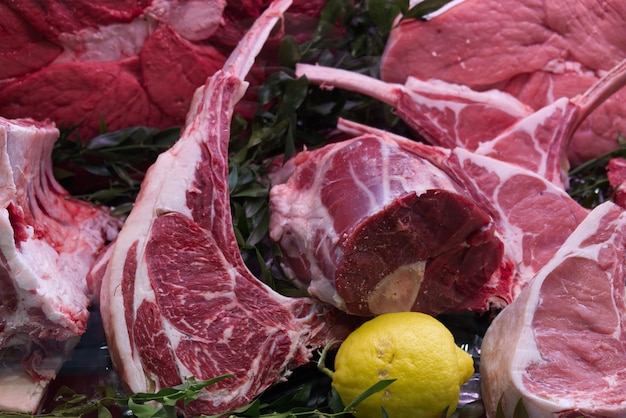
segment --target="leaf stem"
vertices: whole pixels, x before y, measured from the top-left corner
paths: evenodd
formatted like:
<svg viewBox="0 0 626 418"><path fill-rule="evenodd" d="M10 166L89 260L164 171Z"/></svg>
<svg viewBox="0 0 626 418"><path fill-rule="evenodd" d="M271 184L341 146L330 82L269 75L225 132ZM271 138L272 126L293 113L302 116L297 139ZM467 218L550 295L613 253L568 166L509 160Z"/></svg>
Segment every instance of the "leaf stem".
<svg viewBox="0 0 626 418"><path fill-rule="evenodd" d="M326 367L325 363L328 352L332 347L341 342L338 340L331 340L323 349L320 354L320 357L317 362L317 366L318 370L330 377L332 379L335 372L327 367Z"/></svg>

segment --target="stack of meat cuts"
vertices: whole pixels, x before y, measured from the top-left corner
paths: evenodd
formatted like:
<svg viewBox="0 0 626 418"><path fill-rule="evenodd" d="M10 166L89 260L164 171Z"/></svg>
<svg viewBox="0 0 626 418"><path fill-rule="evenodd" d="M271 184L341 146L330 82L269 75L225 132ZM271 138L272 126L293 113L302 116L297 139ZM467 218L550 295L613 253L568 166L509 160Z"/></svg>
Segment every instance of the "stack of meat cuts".
<svg viewBox="0 0 626 418"><path fill-rule="evenodd" d="M310 298L297 299L281 296L254 277L242 260L232 226L228 185L228 158L229 130L234 107L248 86L243 80L267 36L290 2L279 0L271 5L253 25L222 70L217 71L196 93L182 137L171 149L161 155L147 173L134 207L113 246L101 290L101 310L110 351L116 371L131 392L148 392L179 384L186 378L207 379L229 374L233 376L205 389L198 399L184 406L184 415L220 414L249 402L264 389L281 380L295 367L308 361L312 349L324 344L332 322L328 316L332 311Z"/></svg>
<svg viewBox="0 0 626 418"><path fill-rule="evenodd" d="M166 128L184 123L195 89L224 64L228 55L248 27L268 4L269 0L249 0L229 3L225 0L130 0L101 2L53 0L39 1L18 1L0 0L1 27L0 36L0 115L11 118L28 117L53 120L58 126L78 126L77 130L84 141L98 135L103 125L110 131L138 125ZM325 1L297 1L287 17L289 33L301 40L312 32ZM257 80L264 76L261 68L277 61L278 37L270 46L265 64L257 69L252 77ZM253 103L240 103L239 110L249 113Z"/></svg>
<svg viewBox="0 0 626 418"><path fill-rule="evenodd" d="M388 82L404 83L409 75L422 80L437 79L482 91L495 88L509 93L536 110L562 97L573 97L582 93L613 67L626 58L626 35L622 29L626 23L626 2L586 0L573 2L558 0L464 0L454 2L424 20L412 19L402 20L392 31L381 62L381 79ZM571 163L575 165L612 150L617 146L618 133L626 131L626 92L621 92L605 102L577 131L566 151Z"/></svg>
<svg viewBox="0 0 626 418"><path fill-rule="evenodd" d="M106 243L114 238L119 227L118 222L102 210L84 202L69 198L69 194L56 182L52 172L52 147L60 134L53 124L29 119L9 120L0 117L0 358L0 411L35 412L47 386L67 359L86 328L90 303L86 275L96 256Z"/></svg>
<svg viewBox="0 0 626 418"><path fill-rule="evenodd" d="M443 82L409 82L406 86L390 84L341 70L299 64L297 72L322 85L352 88L379 97L398 108L400 116L430 141L448 148L425 145L345 122L339 127L351 127L368 135L297 155L285 182L272 186L270 235L283 249L286 272L313 295L353 314L368 315L398 310L417 310L434 314L453 311L484 311L509 304L580 223L588 212L565 193L562 165L565 146L585 117L626 82L626 64L621 63L579 98L559 100L533 113L511 96L498 92L479 93ZM478 112L488 117L493 128L477 135L472 124Z"/></svg>

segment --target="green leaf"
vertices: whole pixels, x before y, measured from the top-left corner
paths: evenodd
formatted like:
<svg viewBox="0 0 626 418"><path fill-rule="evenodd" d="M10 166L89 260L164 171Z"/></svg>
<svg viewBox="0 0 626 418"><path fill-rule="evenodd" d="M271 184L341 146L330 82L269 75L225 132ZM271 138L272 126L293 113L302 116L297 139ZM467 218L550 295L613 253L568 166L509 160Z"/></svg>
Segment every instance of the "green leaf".
<svg viewBox="0 0 626 418"><path fill-rule="evenodd" d="M506 418L502 403L503 401L503 395L502 395L499 400L496 409L496 418Z"/></svg>
<svg viewBox="0 0 626 418"><path fill-rule="evenodd" d="M388 33L390 30L396 17L400 15L401 8L393 1L383 0L369 0L369 14L378 30L382 33ZM405 1L408 7L408 0Z"/></svg>
<svg viewBox="0 0 626 418"><path fill-rule="evenodd" d="M403 16L403 19L411 19L409 18L423 19L427 15L438 10L450 2L452 0L424 0L408 10Z"/></svg>
<svg viewBox="0 0 626 418"><path fill-rule="evenodd" d="M101 406L97 408L97 417L100 418L113 418L113 416L110 410L107 408L103 406Z"/></svg>
<svg viewBox="0 0 626 418"><path fill-rule="evenodd" d="M517 403L514 410L513 414L513 418L529 418L529 417L524 404L522 398L520 398Z"/></svg>
<svg viewBox="0 0 626 418"><path fill-rule="evenodd" d="M295 68L295 64L301 59L301 53L299 45L296 41L292 36L286 35L283 39L279 51L279 60L280 64L284 67L291 68Z"/></svg>
<svg viewBox="0 0 626 418"><path fill-rule="evenodd" d="M150 418L154 417L160 408L152 405L153 404L138 403L131 397L128 401L127 406L133 413L137 418Z"/></svg>
<svg viewBox="0 0 626 418"><path fill-rule="evenodd" d="M588 161L576 167L569 171L569 187L568 191L569 195L585 207L591 209L603 202L612 198L613 191L608 180L607 171L606 167L609 161L613 158L626 158L626 146L623 136L618 136L619 147L613 150Z"/></svg>
<svg viewBox="0 0 626 418"><path fill-rule="evenodd" d="M334 387L332 387L328 403L330 410L336 413L345 411L345 408L343 404L339 394Z"/></svg>
<svg viewBox="0 0 626 418"><path fill-rule="evenodd" d="M382 380L373 385L361 394L354 400L348 405L344 409L345 412L348 412L352 410L360 403L365 399L370 396L377 392L381 391L393 383L397 379L385 379L387 380Z"/></svg>

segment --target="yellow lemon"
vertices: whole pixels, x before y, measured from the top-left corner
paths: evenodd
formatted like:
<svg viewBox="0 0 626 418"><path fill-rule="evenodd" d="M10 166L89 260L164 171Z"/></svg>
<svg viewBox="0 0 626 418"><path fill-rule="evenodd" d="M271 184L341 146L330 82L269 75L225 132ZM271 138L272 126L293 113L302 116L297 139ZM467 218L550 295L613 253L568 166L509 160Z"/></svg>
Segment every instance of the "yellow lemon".
<svg viewBox="0 0 626 418"><path fill-rule="evenodd" d="M332 376L333 384L345 405L349 404L370 387L381 380L396 379L393 383L359 403L353 412L357 418L381 418L383 406L390 418L440 418L447 407L449 417L458 405L460 386L470 378L474 371L472 357L456 345L452 334L443 324L430 315L414 312L400 312L380 315L366 322L350 334L337 350L335 361L335 370Z"/></svg>

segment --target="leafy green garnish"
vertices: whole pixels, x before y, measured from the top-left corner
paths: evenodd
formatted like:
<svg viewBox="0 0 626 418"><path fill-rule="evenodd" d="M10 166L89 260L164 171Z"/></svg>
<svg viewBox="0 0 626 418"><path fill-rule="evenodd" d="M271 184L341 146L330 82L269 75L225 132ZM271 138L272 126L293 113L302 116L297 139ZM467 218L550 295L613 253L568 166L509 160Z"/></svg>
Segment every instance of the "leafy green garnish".
<svg viewBox="0 0 626 418"><path fill-rule="evenodd" d="M140 126L102 134L85 142L80 137L73 135L75 128L61 129L61 135L54 148L52 157L55 164L55 177L75 196L98 204L119 206L118 209L128 210L135 198L146 170L161 152L170 147L180 137L180 128L176 127L164 130Z"/></svg>
<svg viewBox="0 0 626 418"><path fill-rule="evenodd" d="M232 375L225 375L210 379L198 381L193 377L176 386L163 389L155 393L138 393L128 397L117 396L114 390L109 386L104 387L92 396L83 395L66 386L61 387L53 398L58 406L48 413L36 415L22 413L0 412L0 417L18 417L22 418L31 417L79 417L96 412L99 418L106 418L118 415L120 407L127 409L137 418L177 418L176 405L182 406L198 398L202 390L224 379L232 378Z"/></svg>

